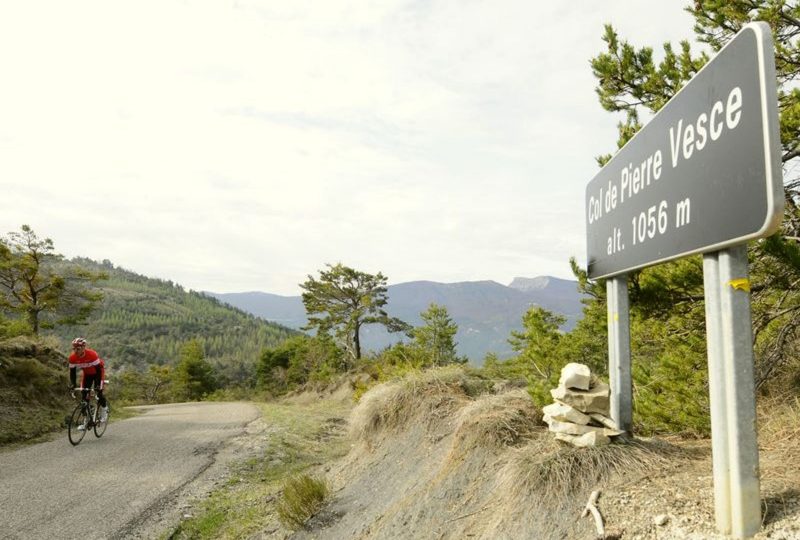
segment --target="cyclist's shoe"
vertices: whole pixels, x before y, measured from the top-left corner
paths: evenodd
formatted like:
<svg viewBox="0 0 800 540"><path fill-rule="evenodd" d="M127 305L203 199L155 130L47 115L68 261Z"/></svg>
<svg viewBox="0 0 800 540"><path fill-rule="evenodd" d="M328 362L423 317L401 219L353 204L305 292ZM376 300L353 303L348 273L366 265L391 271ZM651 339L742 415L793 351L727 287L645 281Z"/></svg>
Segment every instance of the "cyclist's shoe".
<svg viewBox="0 0 800 540"><path fill-rule="evenodd" d="M86 431L86 424L81 424L77 427L77 431Z"/></svg>
<svg viewBox="0 0 800 540"><path fill-rule="evenodd" d="M105 407L101 407L100 413L100 417L98 421L100 423L106 422L108 417L108 408L107 406Z"/></svg>

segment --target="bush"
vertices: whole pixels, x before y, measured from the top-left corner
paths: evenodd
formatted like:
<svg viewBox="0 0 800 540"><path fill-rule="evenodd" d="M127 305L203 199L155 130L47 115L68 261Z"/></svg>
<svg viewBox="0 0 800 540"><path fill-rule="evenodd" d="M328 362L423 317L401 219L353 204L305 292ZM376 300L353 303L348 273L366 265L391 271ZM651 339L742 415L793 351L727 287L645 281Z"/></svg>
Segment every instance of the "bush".
<svg viewBox="0 0 800 540"><path fill-rule="evenodd" d="M303 335L290 338L277 347L263 350L256 367L257 387L273 394L284 393L309 382L326 383L334 379L336 374L343 372L342 359L343 353L327 335L312 337Z"/></svg>
<svg viewBox="0 0 800 540"><path fill-rule="evenodd" d="M18 336L29 335L32 333L30 326L26 320L0 318L0 339L4 339L13 338Z"/></svg>
<svg viewBox="0 0 800 540"><path fill-rule="evenodd" d="M280 521L288 528L295 530L303 528L307 520L318 511L329 494L330 490L327 483L324 479L314 478L307 475L294 476L286 481L282 496L277 506L277 511Z"/></svg>
<svg viewBox="0 0 800 540"><path fill-rule="evenodd" d="M214 391L206 396L204 400L211 401L236 401L259 400L263 400L268 399L269 394L262 391L257 391L253 389L239 386L233 386L231 387L221 388Z"/></svg>
<svg viewBox="0 0 800 540"><path fill-rule="evenodd" d="M202 345L198 340L193 340L186 343L181 350L181 359L174 371L174 380L176 393L184 400L197 400L203 398L217 388L217 382L213 367L205 358Z"/></svg>

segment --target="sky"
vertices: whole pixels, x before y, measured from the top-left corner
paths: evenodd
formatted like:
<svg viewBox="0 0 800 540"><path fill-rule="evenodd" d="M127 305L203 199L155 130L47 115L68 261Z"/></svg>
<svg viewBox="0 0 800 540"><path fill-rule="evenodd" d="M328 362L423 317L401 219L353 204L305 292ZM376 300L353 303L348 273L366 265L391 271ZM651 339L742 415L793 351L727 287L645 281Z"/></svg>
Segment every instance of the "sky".
<svg viewBox="0 0 800 540"><path fill-rule="evenodd" d="M678 0L535 2L527 0L380 0L370 1L242 0L30 1L0 5L0 235L29 224L39 236L51 238L59 254L104 260L146 276L171 280L192 290L219 292L259 291L299 296L301 283L329 264L341 263L368 273L382 272L390 284L419 280L446 282L493 280L507 285L514 277L552 276L571 279L570 256L585 266L585 186L599 170L594 157L614 151L620 116L601 110L589 61L603 50L603 24L612 23L624 40L660 51L662 42L692 39L692 20Z"/></svg>

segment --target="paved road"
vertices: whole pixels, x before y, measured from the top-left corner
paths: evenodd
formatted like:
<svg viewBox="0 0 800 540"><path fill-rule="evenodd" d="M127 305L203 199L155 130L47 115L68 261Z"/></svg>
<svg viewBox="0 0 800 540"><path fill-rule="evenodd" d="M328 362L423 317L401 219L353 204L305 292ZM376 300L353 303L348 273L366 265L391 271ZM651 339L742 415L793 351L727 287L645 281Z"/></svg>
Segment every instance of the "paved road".
<svg viewBox="0 0 800 540"><path fill-rule="evenodd" d="M187 403L147 407L141 416L111 423L101 440L88 433L78 447L70 446L65 433L55 440L9 452L0 452L0 538L19 539L77 539L124 538L127 531L140 524L152 510L169 499L170 495L196 477L213 463L216 451L228 440L244 431L244 427L259 416L258 408L246 403Z"/></svg>

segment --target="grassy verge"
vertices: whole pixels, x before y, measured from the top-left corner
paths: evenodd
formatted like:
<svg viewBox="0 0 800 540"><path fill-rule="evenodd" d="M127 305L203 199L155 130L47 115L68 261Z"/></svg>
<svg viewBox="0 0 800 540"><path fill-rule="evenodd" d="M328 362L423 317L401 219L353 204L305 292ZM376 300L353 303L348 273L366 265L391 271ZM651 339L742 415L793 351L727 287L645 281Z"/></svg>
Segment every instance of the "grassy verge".
<svg viewBox="0 0 800 540"><path fill-rule="evenodd" d="M310 404L262 403L263 419L269 427L265 435L266 443L259 456L235 465L229 481L191 511L192 518L184 520L177 529L162 537L171 539L244 538L256 535L260 537L281 536L288 532L279 521L278 504L287 478L303 473L346 454L348 448L341 425L351 406L322 401Z"/></svg>
<svg viewBox="0 0 800 540"><path fill-rule="evenodd" d="M0 446L0 451L6 451L15 449L25 445L33 444L49 440L64 430L66 416L69 414L66 407L41 406L35 402L28 406L0 406Z"/></svg>
<svg viewBox="0 0 800 540"><path fill-rule="evenodd" d="M56 408L50 408L36 404L26 408L15 409L11 407L0 406L0 414L4 419L0 424L0 452L12 451L28 445L46 442L61 437L66 437L66 423L77 402L65 397L63 406ZM139 412L111 404L111 424L118 421L137 416Z"/></svg>

